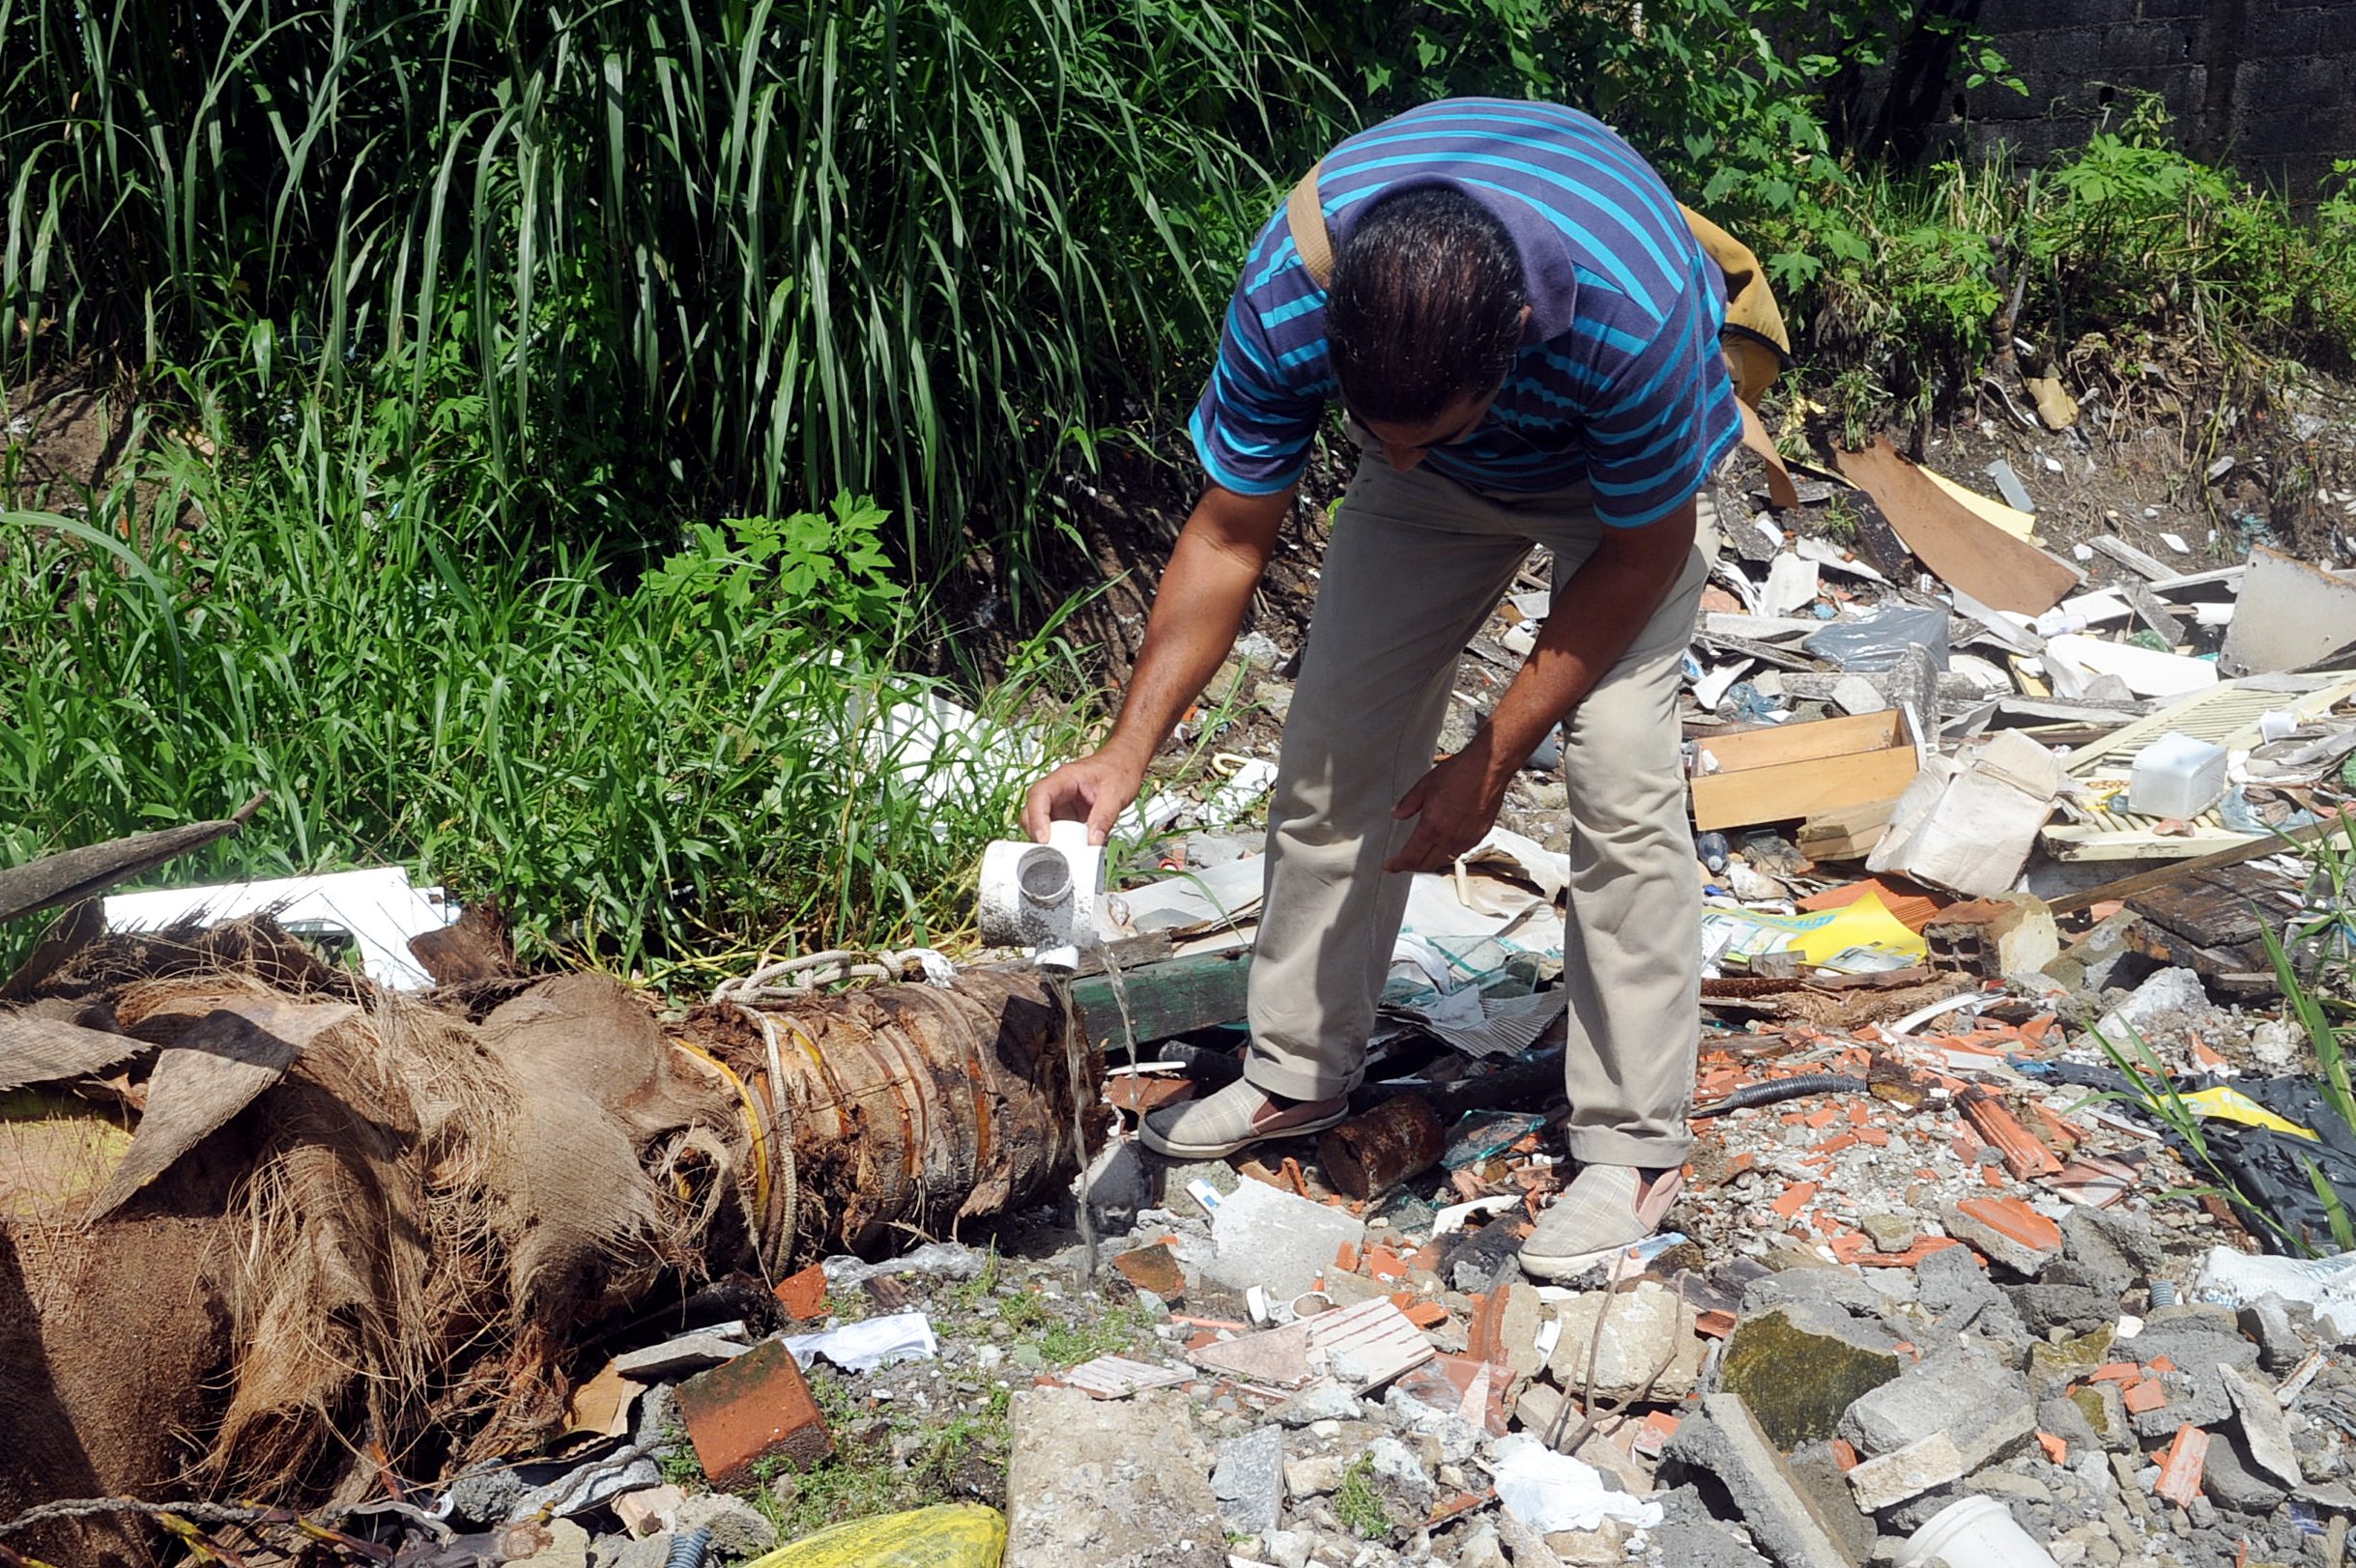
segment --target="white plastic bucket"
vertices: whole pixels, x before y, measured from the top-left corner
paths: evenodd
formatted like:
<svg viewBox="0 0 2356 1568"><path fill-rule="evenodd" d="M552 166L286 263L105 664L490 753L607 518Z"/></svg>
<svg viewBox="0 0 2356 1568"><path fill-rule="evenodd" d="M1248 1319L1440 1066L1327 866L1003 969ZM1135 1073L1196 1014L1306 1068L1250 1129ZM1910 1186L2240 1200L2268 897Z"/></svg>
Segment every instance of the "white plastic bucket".
<svg viewBox="0 0 2356 1568"><path fill-rule="evenodd" d="M1951 1503L1913 1532L1895 1559L1894 1568L1926 1568L1941 1561L1949 1568L2059 1568L2051 1554L2019 1526L2003 1504L1986 1497L1972 1497Z"/></svg>

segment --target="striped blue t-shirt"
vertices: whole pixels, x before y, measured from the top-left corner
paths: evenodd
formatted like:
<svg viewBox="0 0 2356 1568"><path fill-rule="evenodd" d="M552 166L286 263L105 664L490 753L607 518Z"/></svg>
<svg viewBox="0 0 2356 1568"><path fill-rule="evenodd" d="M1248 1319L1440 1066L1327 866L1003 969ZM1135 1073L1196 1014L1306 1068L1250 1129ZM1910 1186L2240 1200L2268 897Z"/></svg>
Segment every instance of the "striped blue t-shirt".
<svg viewBox="0 0 2356 1568"><path fill-rule="evenodd" d="M1623 528L1654 522L1686 500L1739 436L1739 413L1717 341L1725 311L1723 276L1697 245L1663 182L1628 145L1592 116L1568 107L1516 100L1460 98L1418 107L1350 138L1323 161L1318 193L1337 247L1369 199L1383 190L1439 183L1480 201L1509 231L1522 263L1531 315L1523 344L1486 418L1463 440L1430 449L1425 460L1434 470L1482 491L1533 493L1589 481L1601 521ZM1280 208L1254 243L1227 313L1217 364L1189 427L1212 481L1240 494L1278 493L1299 480L1325 405L1337 394L1326 342L1325 295L1307 274Z"/></svg>

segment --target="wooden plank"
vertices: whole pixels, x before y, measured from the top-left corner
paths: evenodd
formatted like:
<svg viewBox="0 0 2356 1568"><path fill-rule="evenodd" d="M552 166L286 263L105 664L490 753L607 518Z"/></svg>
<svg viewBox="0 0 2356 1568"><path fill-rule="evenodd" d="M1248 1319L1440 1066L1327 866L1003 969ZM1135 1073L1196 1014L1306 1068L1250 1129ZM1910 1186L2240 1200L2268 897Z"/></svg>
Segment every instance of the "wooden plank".
<svg viewBox="0 0 2356 1568"><path fill-rule="evenodd" d="M1909 549L1941 581L1991 607L2034 615L2050 609L2078 588L2079 575L2062 562L1980 519L1934 484L1880 437L1867 452L1837 454L1842 470L1869 493Z"/></svg>
<svg viewBox="0 0 2356 1568"><path fill-rule="evenodd" d="M2171 596L2202 588L2238 589L2246 571L2246 563L2185 574L2172 575L2151 581L2150 591L2163 596Z"/></svg>
<svg viewBox="0 0 2356 1568"><path fill-rule="evenodd" d="M1819 861L1863 860L1884 836L1897 802L1894 798L1842 809L1808 818L1801 824L1796 841L1802 854Z"/></svg>
<svg viewBox="0 0 2356 1568"><path fill-rule="evenodd" d="M1247 985L1251 960L1249 951L1176 957L1125 970L1122 975L1136 1042L1140 1047L1197 1030L1242 1020L1246 1015ZM1072 992L1090 1042L1112 1052L1124 1052L1123 1022L1111 977L1100 974L1072 981Z"/></svg>
<svg viewBox="0 0 2356 1568"><path fill-rule="evenodd" d="M1800 830L1802 835L1832 836L1851 833L1886 824L1893 813L1898 800L1892 798L1847 807L1813 816L1803 823Z"/></svg>
<svg viewBox="0 0 2356 1568"><path fill-rule="evenodd" d="M1692 791L1696 829L1707 830L1792 819L1890 797L1902 792L1918 772L1918 758L1911 743L1883 750L1824 758L1815 757L1693 779Z"/></svg>
<svg viewBox="0 0 2356 1568"><path fill-rule="evenodd" d="M2202 857L2129 875L2049 901L2049 907L2056 917L2082 912L2107 900L2122 900L2201 871L2233 865L2293 847L2335 831L2343 831L2343 824L2336 815L2285 834L2265 834L2254 836L2244 842Z"/></svg>
<svg viewBox="0 0 2356 1568"><path fill-rule="evenodd" d="M2155 582L2173 578L2178 575L2174 568L2123 540L2106 534L2091 537L2085 541L2092 549L2147 579Z"/></svg>
<svg viewBox="0 0 2356 1568"><path fill-rule="evenodd" d="M1880 712L1777 726L1767 726L1713 734L1700 744L1725 774L1797 761L1818 761L1907 745L1902 718L1895 708Z"/></svg>
<svg viewBox="0 0 2356 1568"><path fill-rule="evenodd" d="M1828 836L1817 837L1803 836L1796 841L1802 854L1812 861L1825 863L1863 861L1888 833L1888 824L1883 822Z"/></svg>

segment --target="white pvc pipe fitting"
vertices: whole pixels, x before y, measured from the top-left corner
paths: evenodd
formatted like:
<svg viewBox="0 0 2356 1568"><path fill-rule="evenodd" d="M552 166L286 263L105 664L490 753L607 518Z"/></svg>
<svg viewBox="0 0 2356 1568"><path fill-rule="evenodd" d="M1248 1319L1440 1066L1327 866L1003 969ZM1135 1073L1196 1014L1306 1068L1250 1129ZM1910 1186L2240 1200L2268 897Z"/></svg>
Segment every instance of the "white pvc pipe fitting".
<svg viewBox="0 0 2356 1568"><path fill-rule="evenodd" d="M1027 947L1043 967L1069 969L1077 967L1079 949L1098 945L1097 908L1104 893L1104 849L1089 844L1086 823L1058 820L1051 824L1048 843L1001 840L987 845L980 873L977 916L983 941L991 945Z"/></svg>
<svg viewBox="0 0 2356 1568"><path fill-rule="evenodd" d="M1895 1557L1894 1568L1925 1568L1935 1562L1943 1562L1947 1568L2059 1568L2052 1554L2021 1527L2002 1504L1985 1496L1961 1498L1931 1518L1908 1539Z"/></svg>

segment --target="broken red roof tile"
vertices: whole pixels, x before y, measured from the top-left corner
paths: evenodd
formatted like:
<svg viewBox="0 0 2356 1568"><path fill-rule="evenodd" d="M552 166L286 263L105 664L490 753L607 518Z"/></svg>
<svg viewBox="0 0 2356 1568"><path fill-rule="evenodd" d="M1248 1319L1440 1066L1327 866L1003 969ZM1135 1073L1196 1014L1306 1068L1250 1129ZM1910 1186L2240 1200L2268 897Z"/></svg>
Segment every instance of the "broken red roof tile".
<svg viewBox="0 0 2356 1568"><path fill-rule="evenodd" d="M2209 1435L2199 1428L2187 1424L2179 1428L2161 1461L2161 1474L2154 1489L2157 1496L2188 1509L2198 1496L2210 1440Z"/></svg>
<svg viewBox="0 0 2356 1568"><path fill-rule="evenodd" d="M2022 1245L2042 1252L2057 1253L2063 1244L2059 1227L2016 1197L1967 1198L1957 1205L1960 1211L1977 1222L1998 1232Z"/></svg>
<svg viewBox="0 0 2356 1568"><path fill-rule="evenodd" d="M1981 1089L1967 1090L1962 1098L1962 1107L1974 1131L1998 1150L2007 1168L2019 1179L2027 1180L2056 1172L2062 1167L2052 1152L1996 1097Z"/></svg>

